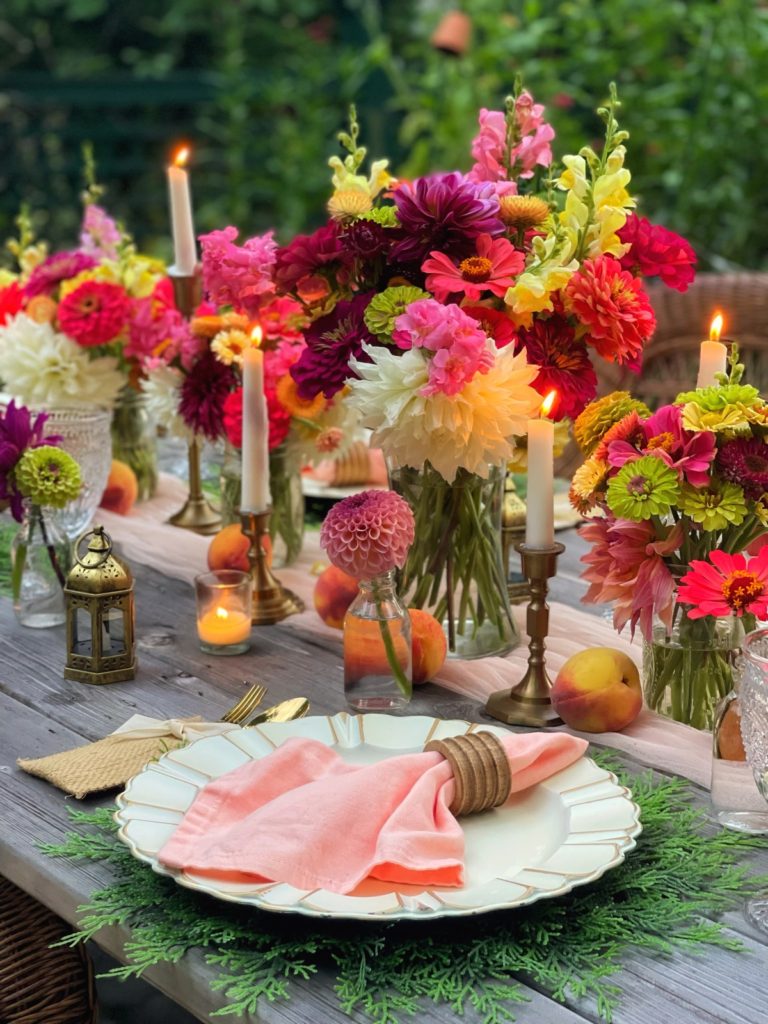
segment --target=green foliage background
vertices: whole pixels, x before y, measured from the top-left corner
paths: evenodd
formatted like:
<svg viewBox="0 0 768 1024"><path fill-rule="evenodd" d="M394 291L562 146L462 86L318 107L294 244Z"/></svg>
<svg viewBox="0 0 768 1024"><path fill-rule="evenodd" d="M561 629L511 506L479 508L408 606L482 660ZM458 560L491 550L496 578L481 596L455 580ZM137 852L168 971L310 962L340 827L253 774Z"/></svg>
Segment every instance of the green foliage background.
<svg viewBox="0 0 768 1024"><path fill-rule="evenodd" d="M391 155L395 169L408 177L428 170L470 166L468 148L479 106L499 107L518 69L538 100L545 102L558 133L557 153L571 151L600 133L593 108L605 99L608 81L616 80L624 103L623 124L631 131L630 164L645 213L690 237L708 267L765 265L764 225L768 211L768 154L761 143L768 127L768 9L747 0L464 0L474 25L473 45L463 57L450 57L431 48L429 34L455 0L228 0L215 4L193 0L4 0L0 13L0 211L0 231L7 233L21 199L38 209L39 227L58 244L72 244L76 224L81 142L92 138L110 207L127 221L140 242L162 255L168 251L163 169L171 141L183 136L195 144L194 187L198 228L203 231L232 221L249 233L275 225L281 238L318 223L329 184L325 162L349 100L357 99L370 152Z"/></svg>

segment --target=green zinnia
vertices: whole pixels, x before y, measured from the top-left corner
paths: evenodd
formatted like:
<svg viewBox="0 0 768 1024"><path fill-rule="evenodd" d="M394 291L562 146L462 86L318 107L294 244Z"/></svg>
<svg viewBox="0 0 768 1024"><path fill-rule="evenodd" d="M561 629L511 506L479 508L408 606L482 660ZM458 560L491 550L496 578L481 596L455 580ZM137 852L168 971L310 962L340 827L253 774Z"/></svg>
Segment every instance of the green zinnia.
<svg viewBox="0 0 768 1024"><path fill-rule="evenodd" d="M25 452L15 469L14 477L16 486L20 494L31 501L35 505L62 508L79 495L82 481L79 465L69 454L54 446L42 446Z"/></svg>
<svg viewBox="0 0 768 1024"><path fill-rule="evenodd" d="M376 207L360 215L359 220L365 220L372 221L385 228L396 228L401 226L397 216L396 208L393 206L382 206Z"/></svg>
<svg viewBox="0 0 768 1024"><path fill-rule="evenodd" d="M741 524L747 515L747 508L743 489L737 484L725 481L721 482L713 481L708 488L697 489L686 483L681 487L680 509L705 531L715 531L725 529L729 526Z"/></svg>
<svg viewBox="0 0 768 1024"><path fill-rule="evenodd" d="M656 515L664 515L680 498L680 485L676 472L662 460L654 456L645 456L625 464L608 485L606 499L611 511L618 517L636 521L647 520Z"/></svg>
<svg viewBox="0 0 768 1024"><path fill-rule="evenodd" d="M395 319L404 313L409 305L417 300L430 297L428 293L414 286L394 286L386 289L372 299L364 313L364 321L371 333L384 338L390 338L394 330Z"/></svg>
<svg viewBox="0 0 768 1024"><path fill-rule="evenodd" d="M574 423L574 438L584 454L590 456L608 430L632 411L636 411L640 417L649 417L651 413L649 408L641 401L634 399L628 391L617 391L589 403Z"/></svg>
<svg viewBox="0 0 768 1024"><path fill-rule="evenodd" d="M748 408L752 407L760 403L760 395L758 389L751 385L743 385L736 383L723 384L680 393L676 398L674 404L678 405L692 403L704 410L712 412L719 411L730 405L742 405Z"/></svg>

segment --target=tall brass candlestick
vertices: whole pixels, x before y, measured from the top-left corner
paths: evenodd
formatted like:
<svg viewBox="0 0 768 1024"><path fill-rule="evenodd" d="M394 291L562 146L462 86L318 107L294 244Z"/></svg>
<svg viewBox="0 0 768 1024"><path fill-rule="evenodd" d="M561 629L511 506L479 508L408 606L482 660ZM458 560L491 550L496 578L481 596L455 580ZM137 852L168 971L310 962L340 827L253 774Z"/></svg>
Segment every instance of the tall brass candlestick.
<svg viewBox="0 0 768 1024"><path fill-rule="evenodd" d="M529 654L527 670L521 681L509 690L497 691L489 697L485 710L491 716L507 724L541 727L563 724L551 704L550 693L552 685L546 670L545 645L549 622L549 608L546 601L548 590L548 579L556 575L557 557L565 550L564 545L556 542L547 548L532 548L523 543L516 546L522 557L523 572L530 582L531 599L527 611L527 630L529 637Z"/></svg>
<svg viewBox="0 0 768 1024"><path fill-rule="evenodd" d="M204 535L210 535L218 532L222 524L221 514L208 502L203 493L201 479L200 445L197 437L193 437L188 446L188 470L189 492L187 500L181 509L169 518L168 523ZM201 300L202 286L200 270L198 266L192 274L181 274L169 267L168 274L172 282L176 306L186 319L190 320Z"/></svg>
<svg viewBox="0 0 768 1024"><path fill-rule="evenodd" d="M267 535L271 508L259 513L245 512L240 513L242 533L250 540L249 559L254 584L253 591L252 619L253 625L263 625L274 624L291 615L303 611L305 607L304 602L296 595L282 585L269 568L261 538Z"/></svg>

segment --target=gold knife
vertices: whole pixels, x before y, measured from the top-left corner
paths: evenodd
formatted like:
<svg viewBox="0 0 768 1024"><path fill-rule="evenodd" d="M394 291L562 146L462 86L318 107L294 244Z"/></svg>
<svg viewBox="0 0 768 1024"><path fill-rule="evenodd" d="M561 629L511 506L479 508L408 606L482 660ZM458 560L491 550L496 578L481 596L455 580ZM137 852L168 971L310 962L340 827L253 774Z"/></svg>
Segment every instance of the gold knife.
<svg viewBox="0 0 768 1024"><path fill-rule="evenodd" d="M270 722L285 722L304 717L310 709L310 701L306 698L293 698L281 702L261 712L245 723L244 727L249 727Z"/></svg>

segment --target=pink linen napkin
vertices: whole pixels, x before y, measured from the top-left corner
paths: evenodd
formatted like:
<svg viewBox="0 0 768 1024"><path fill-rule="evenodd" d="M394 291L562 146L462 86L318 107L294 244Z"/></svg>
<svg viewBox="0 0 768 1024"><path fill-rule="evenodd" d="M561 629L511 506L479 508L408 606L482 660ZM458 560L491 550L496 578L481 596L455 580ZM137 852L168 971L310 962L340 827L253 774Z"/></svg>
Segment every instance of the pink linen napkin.
<svg viewBox="0 0 768 1024"><path fill-rule="evenodd" d="M247 763L207 785L197 797L177 830L159 853L160 862L170 867L235 882L261 881L284 882L301 889L325 889L340 893L349 893L368 876L397 884L461 886L464 878L464 837L461 827L448 809L455 789L450 764L436 751L408 754L365 766L348 765L336 752L321 742L297 737L288 740L268 757ZM512 793L519 792L547 778L576 761L587 748L587 741L560 732L502 736L512 775Z"/></svg>

